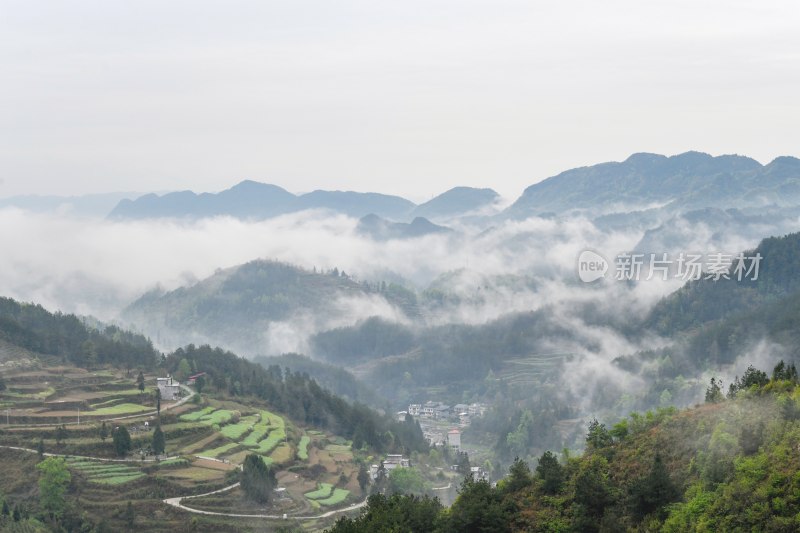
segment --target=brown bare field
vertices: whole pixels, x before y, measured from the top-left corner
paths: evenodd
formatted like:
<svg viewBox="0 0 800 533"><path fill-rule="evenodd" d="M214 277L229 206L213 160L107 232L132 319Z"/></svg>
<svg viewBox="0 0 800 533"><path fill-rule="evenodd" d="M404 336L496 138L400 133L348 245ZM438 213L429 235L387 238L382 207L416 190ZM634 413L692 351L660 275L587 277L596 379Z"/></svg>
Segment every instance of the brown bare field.
<svg viewBox="0 0 800 533"><path fill-rule="evenodd" d="M230 463L225 463L204 459L197 459L191 464L195 467L199 467L213 470L222 471L230 471L236 469L237 465Z"/></svg>

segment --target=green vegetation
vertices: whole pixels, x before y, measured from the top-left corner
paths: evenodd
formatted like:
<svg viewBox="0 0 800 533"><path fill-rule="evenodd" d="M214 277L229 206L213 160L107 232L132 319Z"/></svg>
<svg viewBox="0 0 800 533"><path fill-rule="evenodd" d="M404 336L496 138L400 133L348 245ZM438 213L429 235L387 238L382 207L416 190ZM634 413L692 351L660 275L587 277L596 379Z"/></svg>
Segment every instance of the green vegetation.
<svg viewBox="0 0 800 533"><path fill-rule="evenodd" d="M272 496L273 489L277 484L274 471L267 465L263 462L259 456L250 453L245 459L243 466L241 485L243 491L248 498L258 503L265 503L269 502Z"/></svg>
<svg viewBox="0 0 800 533"><path fill-rule="evenodd" d="M229 451L239 446L239 444L234 442L235 443L228 443L213 449L207 450L202 451L200 455L211 457L217 457L224 454Z"/></svg>
<svg viewBox="0 0 800 533"><path fill-rule="evenodd" d="M257 418L256 416L244 417L237 423L233 424L229 424L220 429L220 433L227 438L232 440L239 441L243 435L249 431L251 427L253 427L256 422Z"/></svg>
<svg viewBox="0 0 800 533"><path fill-rule="evenodd" d="M59 517L63 512L66 505L65 496L71 477L68 469L66 463L63 458L49 457L35 466L40 473L39 481L40 505L43 510L53 516Z"/></svg>
<svg viewBox="0 0 800 533"><path fill-rule="evenodd" d="M298 448L297 455L300 460L304 461L308 461L308 446L310 442L310 437L303 435L300 440L298 444Z"/></svg>
<svg viewBox="0 0 800 533"><path fill-rule="evenodd" d="M91 412L92 415L107 416L112 416L130 414L134 414L154 410L153 406L147 406L129 403L125 403L107 407L101 408Z"/></svg>
<svg viewBox="0 0 800 533"><path fill-rule="evenodd" d="M190 421L199 421L201 418L211 414L217 409L210 406L197 411L192 412L181 415L180 418L181 420Z"/></svg>
<svg viewBox="0 0 800 533"><path fill-rule="evenodd" d="M325 506L334 506L339 504L345 501L349 495L349 491L344 489L336 488L331 496L327 498L323 499L318 499L316 500L320 505Z"/></svg>
<svg viewBox="0 0 800 533"><path fill-rule="evenodd" d="M106 485L117 485L122 484L142 478L146 475L138 469L124 464L93 461L84 459L71 458L66 461L69 468L74 470L85 476L90 481L94 483Z"/></svg>
<svg viewBox="0 0 800 533"><path fill-rule="evenodd" d="M304 494L305 497L311 500L316 500L325 499L330 497L333 490L333 485L328 483L319 483L318 488L314 491L309 492Z"/></svg>
<svg viewBox="0 0 800 533"><path fill-rule="evenodd" d="M637 530L677 532L690 531L788 531L800 528L800 456L796 451L800 445L800 391L794 366L778 363L770 379L766 373L751 367L735 384L727 397L710 393L708 405L681 413L671 407L640 415L635 413L609 429L595 419L590 423L586 437L586 450L582 456L566 457L560 463L551 452L543 453L533 474L527 464L518 459L495 489L483 480L466 479L452 508L431 513L429 501L398 495L388 508L386 499L370 499L370 504L356 520L342 518L332 532L353 532L388 529L391 524L406 520L398 512L417 514L417 510L427 520L414 531L587 531Z"/></svg>

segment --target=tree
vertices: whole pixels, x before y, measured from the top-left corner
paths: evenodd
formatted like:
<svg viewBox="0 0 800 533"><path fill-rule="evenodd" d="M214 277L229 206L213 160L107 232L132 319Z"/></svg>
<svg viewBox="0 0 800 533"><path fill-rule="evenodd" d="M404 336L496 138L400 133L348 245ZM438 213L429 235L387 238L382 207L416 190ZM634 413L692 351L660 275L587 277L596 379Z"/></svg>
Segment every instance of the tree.
<svg viewBox="0 0 800 533"><path fill-rule="evenodd" d="M182 358L179 363L177 369L175 373L176 378L180 381L184 381L190 376L192 371L191 366L189 362L186 358Z"/></svg>
<svg viewBox="0 0 800 533"><path fill-rule="evenodd" d="M720 403L723 399L723 395L721 389L721 381L717 381L715 377L712 377L709 386L706 390L705 397L705 403Z"/></svg>
<svg viewBox="0 0 800 533"><path fill-rule="evenodd" d="M595 418L589 424L586 442L588 447L595 450L604 448L610 446L613 441L612 437L605 425L601 423Z"/></svg>
<svg viewBox="0 0 800 533"><path fill-rule="evenodd" d="M37 446L37 453L40 459L43 459L44 457L45 450L43 438L40 438L38 443Z"/></svg>
<svg viewBox="0 0 800 533"><path fill-rule="evenodd" d="M396 468L391 471L388 477L389 481L388 488L390 493L399 493L423 495L426 491L426 484L419 471L415 468Z"/></svg>
<svg viewBox="0 0 800 533"><path fill-rule="evenodd" d="M577 505L576 514L577 529L587 531L596 531L600 520L605 510L613 501L612 488L608 471L608 463L604 457L598 455L594 455L582 465L575 479L575 493L574 500Z"/></svg>
<svg viewBox="0 0 800 533"><path fill-rule="evenodd" d="M49 457L36 465L37 470L40 472L39 480L40 502L41 508L52 516L57 517L62 514L66 506L65 495L69 484L71 480L71 476L67 467L66 462L63 458Z"/></svg>
<svg viewBox="0 0 800 533"><path fill-rule="evenodd" d="M65 426L62 424L56 428L55 433L55 437L56 443L59 447L68 436L68 433Z"/></svg>
<svg viewBox="0 0 800 533"><path fill-rule="evenodd" d="M6 385L5 381L1 375L0 378L0 391L4 391L6 389Z"/></svg>
<svg viewBox="0 0 800 533"><path fill-rule="evenodd" d="M125 456L130 451L132 444L129 432L124 426L118 426L113 433L113 445L118 456Z"/></svg>
<svg viewBox="0 0 800 533"><path fill-rule="evenodd" d="M105 441L108 436L108 429L105 421L103 421L99 430L99 438L100 436L102 442L106 442Z"/></svg>
<svg viewBox="0 0 800 533"><path fill-rule="evenodd" d="M499 491L493 489L488 482L482 479L476 481L469 476L464 479L459 490L459 495L448 512L441 521L440 528L442 532L449 533L474 532L495 532L499 533L511 531L510 523L515 509L513 503L503 498Z"/></svg>
<svg viewBox="0 0 800 533"><path fill-rule="evenodd" d="M536 471L537 477L543 481L542 490L548 494L555 494L559 492L564 480L564 469L559 462L555 455L549 451L545 451L539 459Z"/></svg>
<svg viewBox="0 0 800 533"><path fill-rule="evenodd" d="M514 493L532 484L532 478L530 469L527 463L517 457L516 457L509 469L509 475L503 482L502 487L503 493Z"/></svg>
<svg viewBox="0 0 800 533"><path fill-rule="evenodd" d="M647 476L634 483L631 492L634 507L640 519L662 508L666 505L678 499L680 493L672 482L660 455L656 453L651 469ZM666 518L661 515L660 519Z"/></svg>
<svg viewBox="0 0 800 533"><path fill-rule="evenodd" d="M196 391L198 394L202 393L203 387L204 389L205 381L204 376L200 376L196 378L195 383L195 387Z"/></svg>
<svg viewBox="0 0 800 533"><path fill-rule="evenodd" d="M124 515L124 519L126 524L130 527L134 526L135 516L134 509L131 501L128 501Z"/></svg>
<svg viewBox="0 0 800 533"><path fill-rule="evenodd" d="M156 400L157 414L160 419L161 401L161 391L158 387L154 390L155 402Z"/></svg>
<svg viewBox="0 0 800 533"><path fill-rule="evenodd" d="M370 477L365 465L361 464L357 476L357 480L362 493L365 493L368 485Z"/></svg>
<svg viewBox="0 0 800 533"><path fill-rule="evenodd" d="M420 497L412 495L394 494L388 497L382 494L373 494L367 499L367 504L357 518L341 517L331 529L327 530L331 533L416 532L433 532L443 508L438 499L426 496Z"/></svg>
<svg viewBox="0 0 800 533"><path fill-rule="evenodd" d="M154 432L152 442L152 446L153 450L156 455L160 455L164 453L165 449L165 437L163 431L158 423Z"/></svg>
<svg viewBox="0 0 800 533"><path fill-rule="evenodd" d="M137 377L136 382L138 388L140 392L144 392L145 388L145 379L142 371L140 371Z"/></svg>
<svg viewBox="0 0 800 533"><path fill-rule="evenodd" d="M246 456L244 463L241 482L241 486L247 498L258 503L268 503L271 498L273 489L277 483L274 472L267 466L259 455L254 454L250 454Z"/></svg>
<svg viewBox="0 0 800 533"><path fill-rule="evenodd" d="M459 452L457 460L457 472L463 476L469 476L471 472L471 466L469 458L467 452Z"/></svg>

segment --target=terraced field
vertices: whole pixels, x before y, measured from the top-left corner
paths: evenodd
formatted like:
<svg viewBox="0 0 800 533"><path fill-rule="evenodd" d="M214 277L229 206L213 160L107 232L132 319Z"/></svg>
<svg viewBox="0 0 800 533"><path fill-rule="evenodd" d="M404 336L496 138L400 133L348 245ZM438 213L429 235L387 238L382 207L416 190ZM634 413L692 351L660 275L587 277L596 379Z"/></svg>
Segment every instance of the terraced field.
<svg viewBox="0 0 800 533"><path fill-rule="evenodd" d="M297 455L300 460L304 461L308 461L308 446L310 442L310 437L303 435L300 440L298 446L298 450Z"/></svg>
<svg viewBox="0 0 800 533"><path fill-rule="evenodd" d="M123 464L102 462L78 458L68 458L67 463L69 468L78 472L87 478L90 482L107 485L117 485L140 479L146 475L137 468Z"/></svg>

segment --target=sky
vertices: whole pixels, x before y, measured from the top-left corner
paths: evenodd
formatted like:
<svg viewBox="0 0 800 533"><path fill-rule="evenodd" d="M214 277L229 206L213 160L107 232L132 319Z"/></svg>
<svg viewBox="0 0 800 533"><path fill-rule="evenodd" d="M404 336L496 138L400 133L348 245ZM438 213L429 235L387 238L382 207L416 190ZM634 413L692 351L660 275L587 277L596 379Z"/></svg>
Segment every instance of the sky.
<svg viewBox="0 0 800 533"><path fill-rule="evenodd" d="M74 1L0 0L0 197L24 194L81 194L117 191L223 190L246 178L273 183L295 192L323 189L378 191L422 201L456 185L491 187L508 197L517 197L526 186L569 168L625 158L638 151L674 154L689 150L750 155L765 164L778 155L800 155L800 8L792 1L541 1L407 0L403 2L295 0L289 1Z"/></svg>

